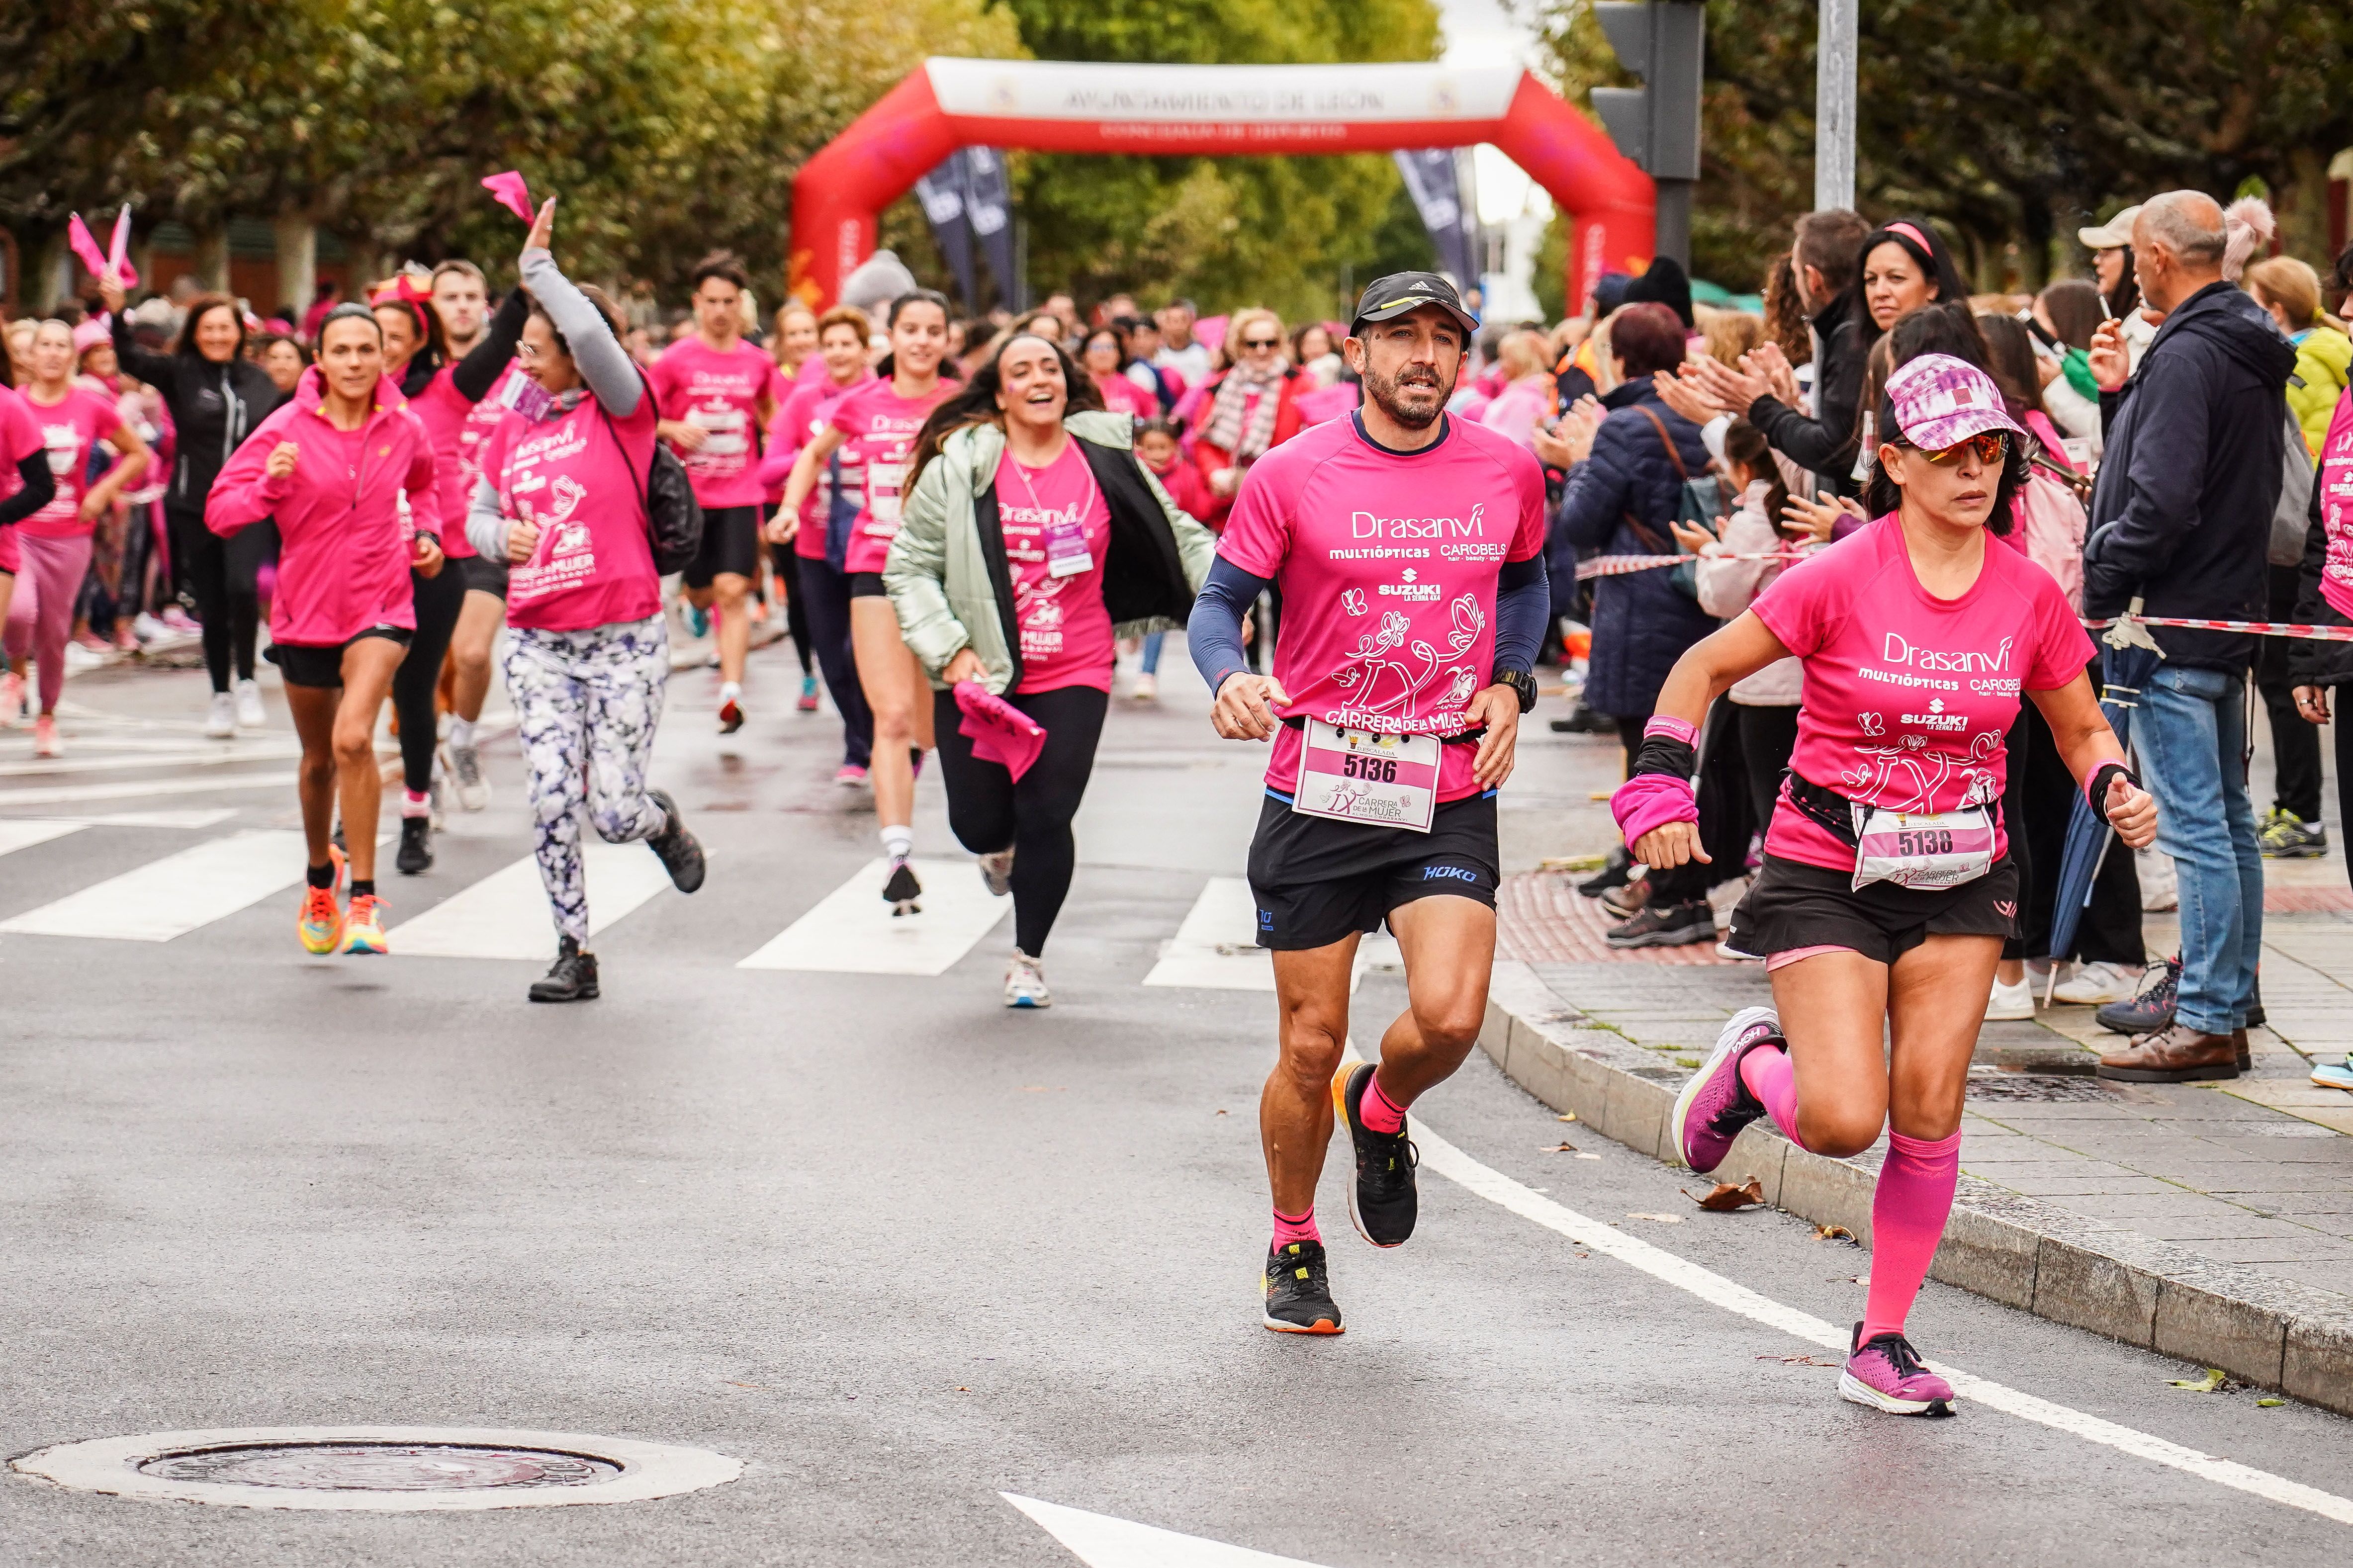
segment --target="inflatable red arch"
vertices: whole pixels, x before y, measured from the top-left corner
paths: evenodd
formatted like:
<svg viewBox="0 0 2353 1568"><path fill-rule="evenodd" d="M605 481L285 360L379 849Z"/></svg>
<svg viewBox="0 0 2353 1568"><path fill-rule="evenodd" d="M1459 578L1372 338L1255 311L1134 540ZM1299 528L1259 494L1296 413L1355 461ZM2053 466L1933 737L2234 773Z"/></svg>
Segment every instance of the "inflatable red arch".
<svg viewBox="0 0 2353 1568"><path fill-rule="evenodd" d="M1574 224L1567 269L1568 299L1583 302L1605 270L1641 270L1653 252L1654 184L1599 129L1529 73L1515 68L1461 68L1434 64L1227 66L1114 64L932 58L805 163L794 183L790 268L791 290L815 306L834 300L843 279L874 250L879 213L956 148L975 144L1051 152L1172 155L1339 153L1493 142L1545 188Z"/></svg>

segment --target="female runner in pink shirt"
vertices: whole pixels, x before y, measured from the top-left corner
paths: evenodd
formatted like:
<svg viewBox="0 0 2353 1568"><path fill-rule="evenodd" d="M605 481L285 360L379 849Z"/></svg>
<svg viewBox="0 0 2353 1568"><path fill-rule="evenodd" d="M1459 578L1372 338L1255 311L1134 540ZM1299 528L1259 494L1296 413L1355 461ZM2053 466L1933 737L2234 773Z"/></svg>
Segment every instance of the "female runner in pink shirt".
<svg viewBox="0 0 2353 1568"><path fill-rule="evenodd" d="M555 200L541 206L520 258L521 277L533 301L517 356L538 393L508 416L484 447L466 526L480 554L511 562L506 677L529 766L537 860L557 927L559 955L547 975L529 989L533 1002L591 1000L601 993L596 956L586 948L590 928L578 825L583 810L605 842L646 841L681 892L694 892L704 880L704 854L667 792L647 788L646 777L670 666L644 486L654 457L657 416L654 397L623 344L620 317L602 295L572 284L549 253Z"/></svg>
<svg viewBox="0 0 2353 1568"><path fill-rule="evenodd" d="M281 540L268 656L280 668L302 752L298 785L308 852L308 887L297 930L306 952L375 954L387 952L374 876L381 780L373 743L377 719L415 629L411 570L430 576L443 568L435 458L429 435L397 387L385 376L384 331L368 307L354 301L337 305L321 322L316 365L305 372L291 400L264 420L222 468L207 496L206 525L221 536L274 517ZM339 803L352 879L348 910L338 910L333 891L343 867L329 837Z"/></svg>
<svg viewBox="0 0 2353 1568"><path fill-rule="evenodd" d="M782 512L768 526L768 537L778 543L795 537L802 508L835 452L844 451L844 474L855 462L862 501L849 528L843 564L849 582L852 641L859 679L873 718L871 775L881 844L892 866L883 893L897 913L916 912L921 885L907 863L913 852L912 808L916 762L934 742L924 671L906 645L882 584L882 566L899 525L911 455L918 432L933 409L955 389L940 373L949 342L947 301L935 291L919 289L894 299L885 318L892 349L876 367L878 380L841 399L828 427L805 447L787 481Z"/></svg>
<svg viewBox="0 0 2353 1568"><path fill-rule="evenodd" d="M849 579L844 566L849 530L862 498L862 471L846 447L828 461L801 507L791 542L772 547L792 552L792 595L805 619L810 649L844 722L844 757L835 780L848 788L867 784L873 737L872 716L858 681L851 645ZM824 374L798 381L777 413L761 469L762 481L775 489L779 503L771 515L781 515L782 493L803 449L828 428L841 400L876 380L867 363L868 317L855 307L835 306L815 321L815 355ZM829 523L839 514L842 524L838 542Z"/></svg>
<svg viewBox="0 0 2353 1568"><path fill-rule="evenodd" d="M136 430L123 421L114 400L76 385L73 330L61 321L39 322L31 345L32 377L23 391L24 402L41 432L56 489L50 500L14 527L25 574L36 603L30 647L14 644L7 650L13 660L29 653L37 667L39 714L36 723L35 755L52 758L62 754L55 714L65 679L65 652L79 593L90 567L96 523L148 467L148 447ZM101 440L122 457L95 485L86 482L92 447Z"/></svg>
<svg viewBox="0 0 2353 1568"><path fill-rule="evenodd" d="M14 616L16 580L22 563L15 524L48 503L55 492L55 479L50 470L40 428L21 396L11 386L0 385L0 624ZM22 717L23 681L12 669L0 676L0 729L13 728ZM5 382L8 367L0 355L0 384ZM29 616L18 636L29 637Z"/></svg>
<svg viewBox="0 0 2353 1568"><path fill-rule="evenodd" d="M1732 918L1731 946L1767 959L1776 1005L1738 1012L1674 1105L1672 1128L1685 1163L1702 1173L1717 1168L1743 1127L1765 1115L1800 1148L1845 1158L1890 1135L1873 1200L1870 1292L1840 1387L1845 1398L1897 1415L1949 1415L1953 1390L1923 1364L1905 1334L1905 1319L1936 1248L1956 1188L1966 1078L2003 941L2019 931L2020 880L1999 815L2007 765L2003 743L2025 695L2042 711L2070 771L2127 847L2154 839L2157 808L2127 770L2085 675L2091 643L2051 574L2015 551L1988 543L2012 525L2011 500L2029 474L2021 430L1986 373L1951 355L1924 354L1890 375L1875 427L1885 434L1864 498L1876 521L1784 573L1736 619L1684 652L1667 679L1630 778L1612 807L1635 857L1657 869L1703 858L1692 784L1695 733L1711 703L1735 683L1787 657L1801 661L1802 696L1795 755L1765 840L1765 865Z"/></svg>

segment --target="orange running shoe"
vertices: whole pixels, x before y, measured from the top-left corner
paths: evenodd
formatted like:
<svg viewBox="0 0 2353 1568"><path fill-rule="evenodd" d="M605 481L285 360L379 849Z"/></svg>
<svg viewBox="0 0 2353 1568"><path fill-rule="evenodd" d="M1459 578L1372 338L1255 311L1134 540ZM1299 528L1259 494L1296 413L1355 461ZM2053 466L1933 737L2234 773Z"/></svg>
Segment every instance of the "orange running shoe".
<svg viewBox="0 0 2353 1568"><path fill-rule="evenodd" d="M305 951L317 956L335 952L342 942L344 922L333 889L305 886L303 902L298 922L298 934Z"/></svg>
<svg viewBox="0 0 2353 1568"><path fill-rule="evenodd" d="M388 952L388 946L382 924L382 902L375 895L354 895L344 918L344 953L352 955L382 955Z"/></svg>

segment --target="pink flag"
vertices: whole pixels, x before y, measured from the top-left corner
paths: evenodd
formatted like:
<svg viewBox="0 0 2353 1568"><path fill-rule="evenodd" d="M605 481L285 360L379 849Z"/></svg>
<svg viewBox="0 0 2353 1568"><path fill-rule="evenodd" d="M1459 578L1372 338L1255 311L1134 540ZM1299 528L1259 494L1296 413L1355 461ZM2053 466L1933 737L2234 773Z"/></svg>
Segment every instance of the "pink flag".
<svg viewBox="0 0 2353 1568"><path fill-rule="evenodd" d="M93 278L104 278L111 272L126 289L136 287L138 275L127 259L129 231L129 210L126 205L118 219L113 237L113 249L111 258L100 250L93 236L78 213L69 216L69 242L74 253Z"/></svg>
<svg viewBox="0 0 2353 1568"><path fill-rule="evenodd" d="M510 170L484 177L480 183L505 206L528 225L534 220L534 213L524 180L519 172Z"/></svg>
<svg viewBox="0 0 2353 1568"><path fill-rule="evenodd" d="M999 763L1018 783L1040 754L1048 731L1003 699L989 692L979 682L967 680L954 686L955 697L964 715L958 731L971 740L976 759Z"/></svg>

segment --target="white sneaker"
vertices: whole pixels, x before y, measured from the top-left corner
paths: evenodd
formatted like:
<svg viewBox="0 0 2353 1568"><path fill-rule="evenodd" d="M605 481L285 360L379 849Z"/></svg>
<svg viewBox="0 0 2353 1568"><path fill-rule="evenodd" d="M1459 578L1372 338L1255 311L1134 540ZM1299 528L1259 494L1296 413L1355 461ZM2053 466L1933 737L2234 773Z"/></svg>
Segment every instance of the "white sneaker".
<svg viewBox="0 0 2353 1568"><path fill-rule="evenodd" d="M2037 1012L2031 983L2023 978L2014 985L2005 985L1997 978L1993 984L1984 1016L1986 1021L2013 1021L2032 1019Z"/></svg>
<svg viewBox="0 0 2353 1568"><path fill-rule="evenodd" d="M1017 947L1008 966L1005 984L1005 1005L1014 1008L1043 1008L1051 1006L1050 993L1043 978L1040 960L1023 953Z"/></svg>
<svg viewBox="0 0 2353 1568"><path fill-rule="evenodd" d="M1010 849L978 856L979 868L988 891L994 896L1006 897L1010 891L1009 879L1014 858L1014 850Z"/></svg>
<svg viewBox="0 0 2353 1568"><path fill-rule="evenodd" d="M2052 994L2055 1001L2067 1004L2097 1005L2129 1000L2139 994L2146 971L2105 961L2084 964L2076 973L2058 985Z"/></svg>
<svg viewBox="0 0 2353 1568"><path fill-rule="evenodd" d="M233 738L237 729L236 700L227 692L216 692L212 695L204 731L206 737L217 739Z"/></svg>
<svg viewBox="0 0 2353 1568"><path fill-rule="evenodd" d="M1134 677L1130 694L1132 700L1140 702L1155 702L1157 697L1155 674L1147 672L1140 672Z"/></svg>
<svg viewBox="0 0 2353 1568"><path fill-rule="evenodd" d="M448 749L451 771L455 775L459 803L467 812L478 812L486 808L491 797L490 787L481 776L478 748L470 744L461 746L453 744Z"/></svg>
<svg viewBox="0 0 2353 1568"><path fill-rule="evenodd" d="M255 679L248 678L237 681L234 686L235 717L237 727L243 729L260 729L266 726L267 719L259 685Z"/></svg>
<svg viewBox="0 0 2353 1568"><path fill-rule="evenodd" d="M134 619L132 625L133 636L142 646L155 641L166 636L170 630L164 623L149 613L142 612Z"/></svg>

